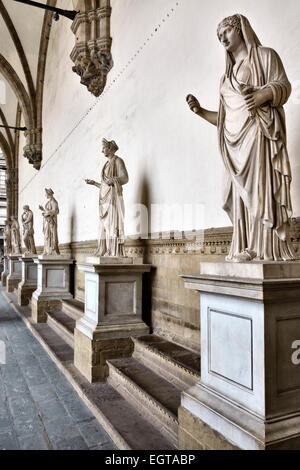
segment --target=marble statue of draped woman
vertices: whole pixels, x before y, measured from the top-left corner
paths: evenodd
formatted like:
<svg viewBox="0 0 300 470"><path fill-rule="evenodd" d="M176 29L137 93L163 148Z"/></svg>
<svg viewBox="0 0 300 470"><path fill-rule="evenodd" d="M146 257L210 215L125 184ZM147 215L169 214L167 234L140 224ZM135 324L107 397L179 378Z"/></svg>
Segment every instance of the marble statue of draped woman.
<svg viewBox="0 0 300 470"><path fill-rule="evenodd" d="M191 108L200 115L217 126L218 130L220 148L227 175L227 183L224 189L224 208L233 223L233 239L227 261L249 261L253 259L267 261L287 261L295 259L295 253L289 235L289 221L292 214L292 207L290 194L291 170L286 145L285 115L283 108L291 93L291 87L280 58L273 49L262 47L247 19L240 14L224 19L218 28L219 38L226 49L226 70L220 84L220 106L217 114L202 109L196 99L190 95L187 99Z"/></svg>
<svg viewBox="0 0 300 470"><path fill-rule="evenodd" d="M48 200L44 209L42 206L38 207L42 210L43 218L44 248L43 255L60 255L58 244L57 223L57 217L59 213L59 207L57 202L54 196L54 192L50 189L45 189L46 195Z"/></svg>

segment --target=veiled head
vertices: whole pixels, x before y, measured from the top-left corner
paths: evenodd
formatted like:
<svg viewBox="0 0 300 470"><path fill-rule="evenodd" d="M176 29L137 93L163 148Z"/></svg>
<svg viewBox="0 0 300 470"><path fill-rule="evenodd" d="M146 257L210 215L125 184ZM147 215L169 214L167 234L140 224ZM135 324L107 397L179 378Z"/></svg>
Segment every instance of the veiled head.
<svg viewBox="0 0 300 470"><path fill-rule="evenodd" d="M236 14L235 15L227 17L220 22L218 26L217 32L219 40L225 48L227 52L232 52L237 49L242 42L244 42L243 33L242 34L241 16Z"/></svg>
<svg viewBox="0 0 300 470"><path fill-rule="evenodd" d="M28 205L24 205L23 208L24 211L29 211L29 206Z"/></svg>

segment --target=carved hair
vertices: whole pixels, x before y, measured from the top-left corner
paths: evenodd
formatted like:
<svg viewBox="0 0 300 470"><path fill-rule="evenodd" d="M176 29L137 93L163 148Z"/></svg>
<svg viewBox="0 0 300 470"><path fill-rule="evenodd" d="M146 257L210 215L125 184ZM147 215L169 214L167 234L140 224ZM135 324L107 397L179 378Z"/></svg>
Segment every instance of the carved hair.
<svg viewBox="0 0 300 470"><path fill-rule="evenodd" d="M52 189L50 187L49 189L45 188L45 191L48 195L53 196L54 193Z"/></svg>
<svg viewBox="0 0 300 470"><path fill-rule="evenodd" d="M24 205L23 208L23 210L27 210L28 211L30 209L28 205Z"/></svg>
<svg viewBox="0 0 300 470"><path fill-rule="evenodd" d="M119 149L119 148L116 143L115 141L107 141L106 139L102 139L102 142L104 146L108 148L108 149L114 153Z"/></svg>
<svg viewBox="0 0 300 470"><path fill-rule="evenodd" d="M241 20L239 15L235 14L235 15L227 17L220 22L218 26L217 33L219 38L219 32L222 27L230 26L233 27L242 37L242 31Z"/></svg>

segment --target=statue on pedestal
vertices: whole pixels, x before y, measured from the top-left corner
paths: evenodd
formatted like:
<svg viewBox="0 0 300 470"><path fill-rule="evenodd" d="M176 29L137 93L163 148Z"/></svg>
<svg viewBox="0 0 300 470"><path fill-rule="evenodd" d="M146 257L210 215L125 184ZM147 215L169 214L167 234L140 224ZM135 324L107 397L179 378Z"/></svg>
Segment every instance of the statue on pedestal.
<svg viewBox="0 0 300 470"><path fill-rule="evenodd" d="M57 225L57 216L59 212L59 207L57 202L54 197L54 193L51 188L45 190L46 196L48 200L44 208L43 206L38 206L42 213L44 219L43 223L44 243L44 255L60 255L58 244Z"/></svg>
<svg viewBox="0 0 300 470"><path fill-rule="evenodd" d="M226 51L226 69L220 83L220 104L218 112L209 111L201 107L197 99L192 95L188 95L187 101L192 111L218 128L220 149L227 173L227 183L224 194L224 209L228 214L233 224L233 238L230 252L227 261L244 262L253 260L272 261L291 261L296 259L289 233L289 221L292 215L292 207L290 194L291 172L286 142L285 114L283 108L291 93L291 87L280 58L274 50L261 45L247 18L241 15L234 15L223 20L218 27L218 37Z"/></svg>
<svg viewBox="0 0 300 470"><path fill-rule="evenodd" d="M33 213L30 209L28 205L25 205L23 208L24 211L22 215L23 233L23 239L26 249L25 255L26 254L36 254L36 249L34 239L33 217Z"/></svg>
<svg viewBox="0 0 300 470"><path fill-rule="evenodd" d="M102 145L102 151L108 160L103 167L101 174L101 182L99 183L89 179L85 180L87 184L95 186L99 188L99 204L100 230L98 246L95 256L121 257L125 257L124 242L124 206L122 185L128 183L128 174L123 160L115 154L118 149L117 144L113 141L109 142L103 138Z"/></svg>
<svg viewBox="0 0 300 470"><path fill-rule="evenodd" d="M11 219L11 241L12 249L11 254L21 254L22 252L21 248L21 244L20 227L17 218L12 216Z"/></svg>
<svg viewBox="0 0 300 470"><path fill-rule="evenodd" d="M11 238L11 222L10 220L6 220L3 234L4 240L4 254L7 255L11 254L12 249Z"/></svg>

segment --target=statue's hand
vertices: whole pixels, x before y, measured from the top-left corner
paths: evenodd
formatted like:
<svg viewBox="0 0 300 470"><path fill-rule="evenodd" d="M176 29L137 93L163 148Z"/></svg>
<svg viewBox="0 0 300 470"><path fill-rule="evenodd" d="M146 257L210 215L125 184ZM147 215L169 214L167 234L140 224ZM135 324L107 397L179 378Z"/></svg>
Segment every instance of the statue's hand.
<svg viewBox="0 0 300 470"><path fill-rule="evenodd" d="M196 97L192 96L194 95L189 94L186 98L186 100L191 110L192 111L197 114L200 112L201 108L200 104Z"/></svg>
<svg viewBox="0 0 300 470"><path fill-rule="evenodd" d="M249 90L247 94L245 94L245 100L248 111L253 111L257 108L264 104L268 101L272 100L273 96L273 94L271 88L265 88L261 90Z"/></svg>
<svg viewBox="0 0 300 470"><path fill-rule="evenodd" d="M93 185L95 185L95 181L93 180L87 179L85 180L86 184Z"/></svg>

